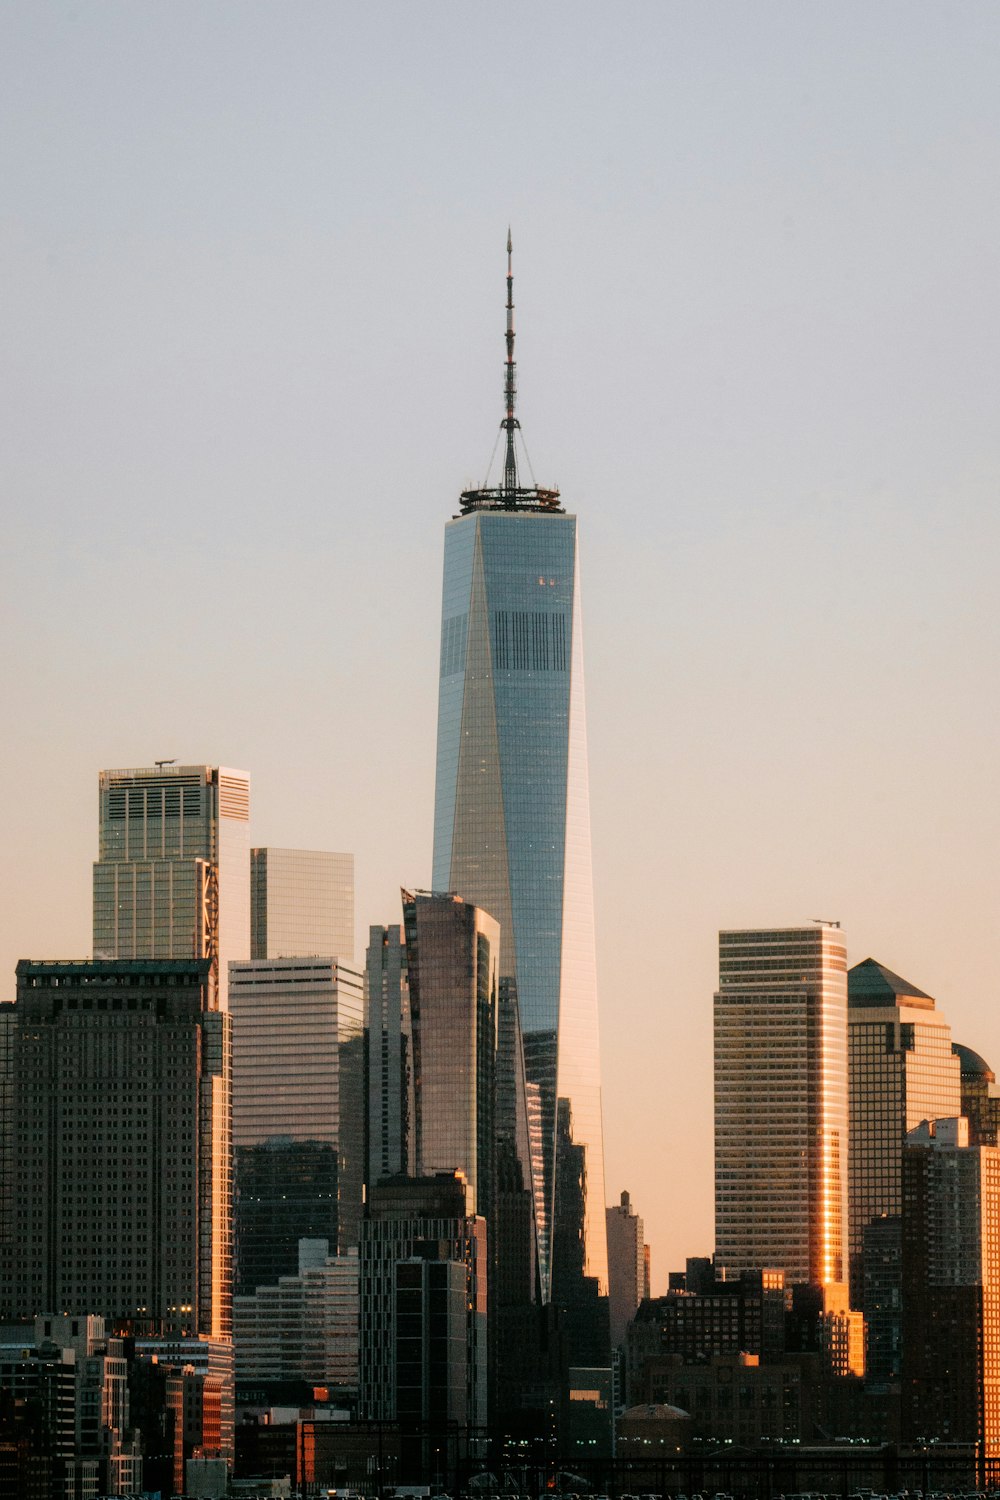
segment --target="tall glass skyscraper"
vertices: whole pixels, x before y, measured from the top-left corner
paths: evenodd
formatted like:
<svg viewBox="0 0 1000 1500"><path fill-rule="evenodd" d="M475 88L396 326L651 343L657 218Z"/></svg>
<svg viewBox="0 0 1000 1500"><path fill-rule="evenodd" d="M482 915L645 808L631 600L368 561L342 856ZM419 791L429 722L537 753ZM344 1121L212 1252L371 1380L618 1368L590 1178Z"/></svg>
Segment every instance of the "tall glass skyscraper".
<svg viewBox="0 0 1000 1500"><path fill-rule="evenodd" d="M433 878L435 891L453 891L491 914L501 925L500 975L516 982L528 1080L537 1086L542 1126L536 1200L542 1295L572 1302L580 1272L603 1293L608 1287L589 801L576 517L565 513L557 491L519 485L515 447L512 274L508 265L505 455L502 483L461 495L460 512L446 527L440 673Z"/></svg>

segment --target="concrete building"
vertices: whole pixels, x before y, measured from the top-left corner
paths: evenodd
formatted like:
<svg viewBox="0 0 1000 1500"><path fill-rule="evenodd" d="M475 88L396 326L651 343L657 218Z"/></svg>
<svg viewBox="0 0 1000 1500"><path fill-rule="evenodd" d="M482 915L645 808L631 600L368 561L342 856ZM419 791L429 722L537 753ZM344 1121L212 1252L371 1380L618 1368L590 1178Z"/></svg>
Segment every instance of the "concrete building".
<svg viewBox="0 0 1000 1500"><path fill-rule="evenodd" d="M720 977L714 1012L716 1261L735 1272L769 1266L784 1269L786 1281L820 1284L843 1281L846 1271L848 1116L846 947L839 925L817 924L799 928L720 932Z"/></svg>
<svg viewBox="0 0 1000 1500"><path fill-rule="evenodd" d="M907 1133L923 1120L956 1116L961 1110L960 1063L953 1053L950 1027L930 996L871 958L851 968L848 974L848 1042L850 1125L849 1160L849 1231L851 1292L854 1306L863 1306L863 1235L866 1225L882 1216L901 1213L903 1144Z"/></svg>
<svg viewBox="0 0 1000 1500"><path fill-rule="evenodd" d="M903 1335L902 1356L902 1426L904 1439L977 1444L980 1488L995 1484L1000 1470L1000 1146L969 1146L968 1121L960 1118L923 1123L907 1134L903 1157L902 1266Z"/></svg>
<svg viewBox="0 0 1000 1500"><path fill-rule="evenodd" d="M626 1328L634 1316L644 1294L647 1274L643 1222L632 1210L629 1192L621 1193L620 1205L606 1208L609 1274L609 1306L612 1349L618 1348L623 1341Z"/></svg>
<svg viewBox="0 0 1000 1500"><path fill-rule="evenodd" d="M251 850L251 949L248 956L254 959L310 956L336 958L351 964L354 956L354 854L267 847Z"/></svg>
<svg viewBox="0 0 1000 1500"><path fill-rule="evenodd" d="M436 776L433 889L457 893L490 914L501 926L500 976L516 981L528 1079L538 1086L542 1135L540 1201L536 1206L542 1294L561 1305L581 1299L575 1281L581 1274L608 1292L596 970L582 636L576 518L565 513L556 491L520 485L515 444L512 275L508 259L505 461L500 485L462 493L458 515L446 526ZM568 1251L562 1257L565 1286L559 1287L556 1263L559 1131L568 1133L583 1190L563 1196L566 1244L582 1246L582 1257Z"/></svg>
<svg viewBox="0 0 1000 1500"><path fill-rule="evenodd" d="M13 1045L13 1221L17 1228L0 1286L0 1316L17 1320L63 1312L76 1317L96 1312L116 1331L229 1340L231 1330L232 1260L231 1253L230 1018L217 1009L211 962L206 959L19 962Z"/></svg>
<svg viewBox="0 0 1000 1500"><path fill-rule="evenodd" d="M299 1239L324 1238L337 1253L357 1245L363 1194L364 1152L364 1008L362 975L332 957L259 959L230 965L230 989L233 1036L233 1137L235 1153L237 1289L244 1296L297 1271Z"/></svg>
<svg viewBox="0 0 1000 1500"><path fill-rule="evenodd" d="M99 776L99 855L93 869L93 946L95 959L142 959L208 957L211 961L220 1009L227 1009L228 961L250 957L249 774L223 767L161 765L153 767L102 771Z"/></svg>

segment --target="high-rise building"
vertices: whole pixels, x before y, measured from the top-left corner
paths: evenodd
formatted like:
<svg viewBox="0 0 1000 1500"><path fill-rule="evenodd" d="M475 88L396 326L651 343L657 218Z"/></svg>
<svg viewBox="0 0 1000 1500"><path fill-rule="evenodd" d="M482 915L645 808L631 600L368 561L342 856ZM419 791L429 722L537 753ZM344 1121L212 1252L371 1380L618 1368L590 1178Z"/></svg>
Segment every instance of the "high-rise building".
<svg viewBox="0 0 1000 1500"><path fill-rule="evenodd" d="M100 1315L115 1329L141 1335L229 1341L231 1330L230 1018L218 1010L209 959L19 962L13 1045L13 1220L17 1227L9 1266L0 1277L0 1317L22 1319L57 1313Z"/></svg>
<svg viewBox="0 0 1000 1500"><path fill-rule="evenodd" d="M150 768L102 771L99 776L99 851L93 874L93 944L95 959L210 958L222 1010L227 1009L228 961L250 957L249 774L223 767L159 765Z"/></svg>
<svg viewBox="0 0 1000 1500"><path fill-rule="evenodd" d="M623 1343L625 1332L643 1298L646 1276L643 1220L632 1211L630 1196L627 1191L621 1194L620 1205L606 1208L610 1292L609 1306L612 1349Z"/></svg>
<svg viewBox="0 0 1000 1500"><path fill-rule="evenodd" d="M330 1256L327 1240L300 1240L298 1274L281 1277L275 1284L260 1285L252 1295L234 1297L234 1337L237 1379L244 1383L295 1381L313 1387L321 1386L356 1395L358 1379L359 1259L356 1247L343 1256Z"/></svg>
<svg viewBox="0 0 1000 1500"><path fill-rule="evenodd" d="M855 1306L861 1306L863 1283L863 1234L866 1224L881 1216L901 1213L902 1148L907 1132L926 1119L957 1116L961 1108L960 1063L953 1053L950 1028L930 996L871 958L848 970L848 1045L850 1128L849 1145L849 1235L851 1286Z"/></svg>
<svg viewBox="0 0 1000 1500"><path fill-rule="evenodd" d="M968 1119L970 1145L1000 1145L1000 1090L994 1072L980 1055L969 1048L953 1042L953 1048L960 1065L961 1091L961 1114Z"/></svg>
<svg viewBox="0 0 1000 1500"><path fill-rule="evenodd" d="M607 1266L590 821L576 517L564 511L557 491L520 485L515 443L512 275L508 246L507 350L504 470L499 485L462 493L458 515L446 526L437 754L433 884L484 909L501 924L500 976L516 982L528 1079L537 1086L541 1129L539 1225L542 1294L560 1303L577 1295L573 1286L560 1287L554 1270L557 1202L578 1217L562 1233L581 1248L583 1272L606 1294ZM564 1136L584 1191L559 1194L557 1132ZM567 1275L577 1275L575 1256L562 1256Z"/></svg>
<svg viewBox="0 0 1000 1500"><path fill-rule="evenodd" d="M233 1138L235 1154L237 1288L242 1295L297 1271L299 1239L323 1238L336 1253L357 1244L363 1193L364 1151L364 1081L363 980L360 974L331 957L252 960L230 966L230 1004L233 1027Z"/></svg>
<svg viewBox="0 0 1000 1500"><path fill-rule="evenodd" d="M251 959L310 956L335 957L351 963L354 953L354 854L266 847L251 850Z"/></svg>
<svg viewBox="0 0 1000 1500"><path fill-rule="evenodd" d="M737 1273L767 1266L784 1269L787 1283L826 1284L843 1281L846 1269L848 1108L846 947L840 926L817 924L803 928L720 932L720 976L714 1014L716 1262Z"/></svg>
<svg viewBox="0 0 1000 1500"><path fill-rule="evenodd" d="M902 1275L903 1286L902 1427L903 1441L974 1443L978 1449L980 1488L995 1484L1000 1465L1000 1147L970 1145L965 1117L923 1123L908 1134L903 1154Z"/></svg>
<svg viewBox="0 0 1000 1500"><path fill-rule="evenodd" d="M433 1178L387 1179L372 1189L360 1246L360 1415L367 1419L393 1419L400 1415L400 1397L406 1418L451 1419L471 1428L484 1429L487 1417L487 1246L485 1218L467 1212L466 1186L460 1174L442 1174ZM402 1268L415 1262L453 1264L458 1270L443 1272L439 1283ZM430 1405L429 1392L413 1391L421 1380L438 1385L446 1410ZM429 1362L419 1346L435 1345L432 1317L436 1309L441 1315L436 1355ZM456 1307L462 1306L462 1330L456 1326ZM460 1365L461 1399L457 1395L456 1364Z"/></svg>
<svg viewBox="0 0 1000 1500"><path fill-rule="evenodd" d="M413 1117L412 1043L405 946L399 925L370 926L365 973L365 1026L367 1041L367 1152L366 1182L372 1186L385 1176L406 1175L412 1170L411 1128Z"/></svg>
<svg viewBox="0 0 1000 1500"><path fill-rule="evenodd" d="M494 1172L499 929L492 916L458 897L402 892L413 1045L415 1173L421 1177L444 1172L461 1172L467 1184L467 1212L491 1215Z"/></svg>

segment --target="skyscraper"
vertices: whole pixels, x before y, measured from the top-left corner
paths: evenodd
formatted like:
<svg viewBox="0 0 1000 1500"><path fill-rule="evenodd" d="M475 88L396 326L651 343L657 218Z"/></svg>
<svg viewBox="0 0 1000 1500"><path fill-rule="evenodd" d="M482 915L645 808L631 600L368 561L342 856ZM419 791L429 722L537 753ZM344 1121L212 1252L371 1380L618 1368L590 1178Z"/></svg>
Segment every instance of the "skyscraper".
<svg viewBox="0 0 1000 1500"><path fill-rule="evenodd" d="M632 1211L629 1192L621 1192L620 1205L606 1208L608 1244L610 1294L610 1322L612 1347L616 1348L623 1342L628 1325L635 1315L644 1294L646 1263L643 1220Z"/></svg>
<svg viewBox="0 0 1000 1500"><path fill-rule="evenodd" d="M607 1264L591 849L576 517L565 513L557 491L519 484L517 460L512 275L509 238L503 479L496 487L464 492L457 516L446 526L437 754L433 883L435 890L455 892L494 916L501 928L500 976L516 984L528 1079L537 1086L541 1133L541 1166L537 1215L542 1293L558 1302L576 1296L553 1272L559 1237L582 1248L583 1274L606 1292ZM582 1190L559 1195L557 1157L570 1160ZM560 1223L555 1212L559 1201L575 1216L573 1223ZM572 1266L576 1258L567 1251L562 1264Z"/></svg>
<svg viewBox="0 0 1000 1500"><path fill-rule="evenodd" d="M367 1041L367 1145L366 1184L373 1187L383 1176L408 1175L412 1166L411 1125L413 1114L412 1043L405 946L399 925L371 925L365 972L365 1026Z"/></svg>
<svg viewBox="0 0 1000 1500"><path fill-rule="evenodd" d="M870 958L851 968L848 974L848 1038L850 1115L849 1178L851 1286L858 1307L863 1286L862 1241L865 1227L876 1217L901 1213L902 1150L906 1134L924 1120L957 1116L961 1109L960 1061L953 1052L950 1027L929 995Z"/></svg>
<svg viewBox="0 0 1000 1500"><path fill-rule="evenodd" d="M335 957L351 963L354 952L354 855L348 853L264 847L251 850L251 950L248 956L255 959L310 956Z"/></svg>
<svg viewBox="0 0 1000 1500"><path fill-rule="evenodd" d="M737 1272L769 1266L784 1269L788 1283L828 1284L846 1279L848 1101L846 947L840 926L817 924L802 928L720 932L720 977L714 1016L715 1102L716 1263Z"/></svg>
<svg viewBox="0 0 1000 1500"><path fill-rule="evenodd" d="M207 957L211 960L221 1010L228 1007L228 960L250 957L249 776L244 772L221 767L171 765L164 762L150 768L102 771L99 776L99 855L94 867L93 944L95 958L176 958Z"/></svg>
<svg viewBox="0 0 1000 1500"><path fill-rule="evenodd" d="M402 892L414 1058L414 1151L416 1176L423 1177L443 1172L461 1172L467 1185L467 1211L491 1217L495 1140L494 1120L497 1036L499 927L491 916L461 898Z"/></svg>
<svg viewBox="0 0 1000 1500"><path fill-rule="evenodd" d="M230 1017L217 1010L209 959L19 962L13 1034L13 1219L18 1228L8 1273L0 1276L0 1318L33 1318L40 1313L96 1314L132 1334L229 1341L231 1330Z"/></svg>
<svg viewBox="0 0 1000 1500"><path fill-rule="evenodd" d="M233 1140L235 1149L237 1286L242 1295L297 1271L299 1239L324 1238L334 1253L357 1243L363 1192L364 1152L364 1053L362 976L331 957L254 960L230 965L230 996L233 1033Z"/></svg>

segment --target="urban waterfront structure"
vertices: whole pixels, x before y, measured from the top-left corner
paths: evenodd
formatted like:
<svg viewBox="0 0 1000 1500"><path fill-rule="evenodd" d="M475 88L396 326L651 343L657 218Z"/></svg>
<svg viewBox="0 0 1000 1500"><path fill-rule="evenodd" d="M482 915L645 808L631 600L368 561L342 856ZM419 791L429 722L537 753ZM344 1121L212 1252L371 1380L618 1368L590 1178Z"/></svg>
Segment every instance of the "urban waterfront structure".
<svg viewBox="0 0 1000 1500"><path fill-rule="evenodd" d="M93 869L93 951L96 959L210 958L221 1010L227 1008L229 960L250 958L249 774L223 767L179 766L162 762L153 767L102 771L99 775L99 854Z"/></svg>
<svg viewBox="0 0 1000 1500"><path fill-rule="evenodd" d="M23 1320L45 1314L100 1315L116 1331L151 1337L180 1336L227 1341L231 1333L230 1020L218 1009L209 959L19 962L13 1053L13 1236L9 1264L0 1280L0 1318Z"/></svg>
<svg viewBox="0 0 1000 1500"><path fill-rule="evenodd" d="M408 1174L412 1170L411 1125L414 1115L412 1065L412 1042L405 945L400 925L371 925L366 956L365 979L365 1028L367 1040L367 1105L366 1184L373 1185L384 1177Z"/></svg>
<svg viewBox="0 0 1000 1500"><path fill-rule="evenodd" d="M351 963L354 955L354 854L281 848L263 847L251 850L251 948L248 957L255 959L310 956L333 957Z"/></svg>
<svg viewBox="0 0 1000 1500"><path fill-rule="evenodd" d="M230 968L230 1001L233 1035L233 1139L235 1152L237 1289L244 1295L297 1271L299 1239L324 1238L335 1254L357 1244L363 1195L364 1153L364 1007L362 975L333 958L292 957L233 963Z"/></svg>
<svg viewBox="0 0 1000 1500"><path fill-rule="evenodd" d="M518 476L512 282L509 241L503 476L499 485L462 493L458 515L446 526L437 749L433 889L453 892L488 912L500 925L500 976L516 986L528 1079L537 1089L540 1163L537 1210L542 1295L562 1304L576 1299L580 1272L602 1293L607 1292L607 1256L589 800L576 516L565 513L556 490L522 486ZM559 1193L559 1158L575 1178L567 1193Z"/></svg>
<svg viewBox="0 0 1000 1500"><path fill-rule="evenodd" d="M968 1120L960 1117L923 1123L907 1135L903 1156L902 1267L903 1301L902 1380L902 1434L905 1441L971 1442L977 1448L980 1488L995 1484L1000 1471L1000 1147L969 1145Z"/></svg>
<svg viewBox="0 0 1000 1500"><path fill-rule="evenodd" d="M850 1124L849 1149L849 1240L851 1284L855 1307L863 1304L863 1232L872 1219L900 1214L902 1201L902 1151L907 1132L925 1120L958 1116L961 1109L960 1062L953 1052L950 1027L930 996L870 957L848 971L848 1048Z"/></svg>
<svg viewBox="0 0 1000 1500"><path fill-rule="evenodd" d="M825 1285L846 1280L848 1107L846 946L840 925L822 923L796 928L720 932L720 975L714 1010L716 1263L736 1273L771 1266L784 1270L786 1282Z"/></svg>

